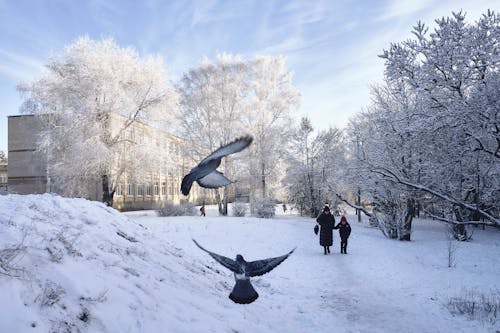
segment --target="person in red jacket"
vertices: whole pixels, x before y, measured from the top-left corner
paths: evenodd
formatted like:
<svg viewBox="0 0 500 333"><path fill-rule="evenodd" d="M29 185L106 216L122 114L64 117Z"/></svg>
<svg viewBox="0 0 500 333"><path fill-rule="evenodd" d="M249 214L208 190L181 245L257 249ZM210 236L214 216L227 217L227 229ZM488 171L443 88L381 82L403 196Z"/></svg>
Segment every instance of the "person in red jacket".
<svg viewBox="0 0 500 333"><path fill-rule="evenodd" d="M340 222L337 226L334 227L334 229L339 229L339 233L341 240L341 253L343 254L347 254L346 250L347 248L347 242L351 232L351 228L345 216L342 216Z"/></svg>

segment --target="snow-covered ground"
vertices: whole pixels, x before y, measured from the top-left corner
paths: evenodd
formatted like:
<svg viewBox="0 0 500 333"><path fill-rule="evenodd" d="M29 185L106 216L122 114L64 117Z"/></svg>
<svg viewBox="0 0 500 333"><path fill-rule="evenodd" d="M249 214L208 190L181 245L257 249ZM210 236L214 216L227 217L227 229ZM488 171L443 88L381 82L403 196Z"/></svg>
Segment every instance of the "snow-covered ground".
<svg viewBox="0 0 500 333"><path fill-rule="evenodd" d="M214 209L207 209L207 217L158 217L151 212L134 212L122 214L102 204L81 199L66 199L46 194L25 196L11 195L0 197L0 332L420 332L494 332L500 330L500 321L472 320L450 313L447 307L450 298L463 295L468 290L486 294L497 293L500 286L500 234L495 230L474 229L473 241L458 244L455 267L448 268L448 243L444 225L432 221L416 220L411 243L388 240L377 230L348 216L353 230L346 255L339 254L339 240L336 232L332 254L324 256L313 231L313 220L283 213L272 219L219 217ZM192 238L208 249L229 257L240 253L249 261L282 255L297 245L296 251L269 274L253 279L253 284L260 296L254 303L247 305L234 304L228 297L234 283L233 275L194 245Z"/></svg>

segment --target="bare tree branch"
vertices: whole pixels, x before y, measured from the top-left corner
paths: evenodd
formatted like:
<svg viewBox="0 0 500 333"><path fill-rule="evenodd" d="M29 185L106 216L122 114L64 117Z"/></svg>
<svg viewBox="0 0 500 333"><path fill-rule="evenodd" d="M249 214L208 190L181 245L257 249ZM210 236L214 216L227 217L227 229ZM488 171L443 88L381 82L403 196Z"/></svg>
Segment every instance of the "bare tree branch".
<svg viewBox="0 0 500 333"><path fill-rule="evenodd" d="M410 187L416 189L426 192L446 201L454 204L466 209L479 212L483 216L492 222L491 225L500 226L500 220L496 218L487 212L473 205L468 204L454 198L449 195L443 194L429 188L423 185L415 184L400 177L393 172L389 170L382 168L370 170L379 174L399 183Z"/></svg>
<svg viewBox="0 0 500 333"><path fill-rule="evenodd" d="M362 206L360 206L353 204L350 202L334 189L330 186L329 187L329 191L334 193L337 197L337 198L351 207L355 209L357 209L363 212L366 216L371 217L372 215L373 214L369 212Z"/></svg>
<svg viewBox="0 0 500 333"><path fill-rule="evenodd" d="M427 211L424 211L426 215L427 216L434 219L451 224L456 225L462 224L463 225L473 224L482 225L487 225L489 226L500 227L490 222L478 221L458 221L445 218L437 216L432 214Z"/></svg>

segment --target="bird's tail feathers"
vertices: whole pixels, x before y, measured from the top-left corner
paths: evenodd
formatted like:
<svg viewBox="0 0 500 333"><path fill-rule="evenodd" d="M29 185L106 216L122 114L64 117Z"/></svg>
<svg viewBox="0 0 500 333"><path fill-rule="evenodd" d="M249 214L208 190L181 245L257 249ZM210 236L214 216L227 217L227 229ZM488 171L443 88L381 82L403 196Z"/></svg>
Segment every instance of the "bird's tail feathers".
<svg viewBox="0 0 500 333"><path fill-rule="evenodd" d="M194 181L195 180L193 175L191 174L193 173L190 173L185 176L184 177L181 184L181 191L183 195L187 196L189 193L191 188Z"/></svg>

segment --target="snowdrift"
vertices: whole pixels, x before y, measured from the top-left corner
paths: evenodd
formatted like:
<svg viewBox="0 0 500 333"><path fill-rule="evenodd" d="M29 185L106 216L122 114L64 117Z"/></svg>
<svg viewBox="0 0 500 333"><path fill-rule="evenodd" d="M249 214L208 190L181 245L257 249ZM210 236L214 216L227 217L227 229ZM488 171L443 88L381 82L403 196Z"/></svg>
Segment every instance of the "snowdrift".
<svg viewBox="0 0 500 333"><path fill-rule="evenodd" d="M203 304L206 298L223 300L231 286L206 282L198 277L221 273L193 259L186 259L183 251L170 245L165 239L160 239L146 228L104 204L81 199L67 199L52 194L22 196L16 195L0 196L0 312L0 332L76 332L80 331L97 332L173 332L186 331L188 326L196 330L196 324L190 321L194 312L198 321L203 321L203 317L216 315L193 310Z"/></svg>
<svg viewBox="0 0 500 333"><path fill-rule="evenodd" d="M252 217L220 217L215 210L207 209L207 216L159 217L138 212L123 214L100 203L45 194L24 196L14 195L0 196L0 332L16 333L35 332L273 332L303 333L316 332L365 332L380 333L403 332L495 332L500 330L498 317L472 318L450 311L449 302L455 298L462 303L463 289L498 299L499 233L492 229L475 229L473 241L457 243L455 267L448 267L448 242L445 225L433 221L417 219L414 223L411 243L387 240L379 230L348 216L353 231L349 240L348 255L340 255L338 234L334 234L333 254L325 256L313 231L314 219L279 213L274 219L260 219ZM250 305L234 304L228 297L234 283L232 274L195 246L192 237L209 250L231 257L240 252L249 261L285 254L297 245L297 250L282 264L270 273L251 280L260 298Z"/></svg>

